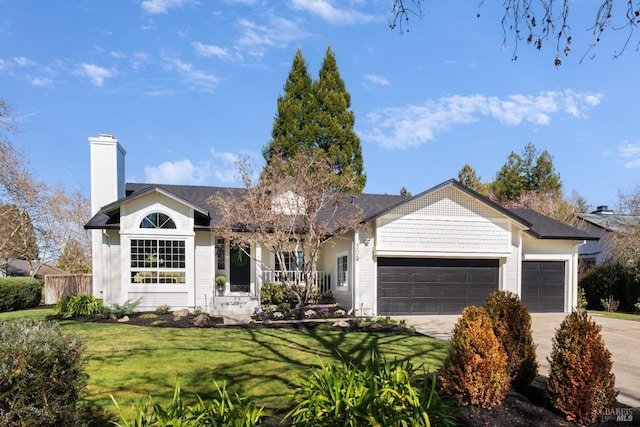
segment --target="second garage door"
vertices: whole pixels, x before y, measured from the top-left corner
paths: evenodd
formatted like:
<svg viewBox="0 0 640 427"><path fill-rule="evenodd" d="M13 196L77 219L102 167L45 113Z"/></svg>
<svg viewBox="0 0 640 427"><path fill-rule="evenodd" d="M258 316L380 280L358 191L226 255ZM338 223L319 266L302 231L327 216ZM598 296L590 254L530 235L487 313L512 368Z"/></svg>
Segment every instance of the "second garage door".
<svg viewBox="0 0 640 427"><path fill-rule="evenodd" d="M378 314L383 315L421 315L444 314L459 314L465 306L472 305L480 306L484 304L489 293L498 289L499 273L499 264L497 259L444 259L422 258L378 258Z"/></svg>
<svg viewBox="0 0 640 427"><path fill-rule="evenodd" d="M522 300L529 311L534 313L547 312L564 312L565 282L565 263L561 261L526 261L522 263Z"/></svg>

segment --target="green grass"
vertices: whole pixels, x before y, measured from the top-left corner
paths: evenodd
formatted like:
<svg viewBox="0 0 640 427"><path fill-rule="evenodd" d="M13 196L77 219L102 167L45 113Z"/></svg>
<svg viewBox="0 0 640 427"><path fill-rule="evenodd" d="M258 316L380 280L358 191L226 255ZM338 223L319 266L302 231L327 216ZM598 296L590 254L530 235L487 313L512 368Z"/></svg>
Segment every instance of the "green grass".
<svg viewBox="0 0 640 427"><path fill-rule="evenodd" d="M625 313L619 312L607 312L603 311L589 310L588 313L593 316L598 316L612 318L621 319L625 320L640 321L640 314Z"/></svg>
<svg viewBox="0 0 640 427"><path fill-rule="evenodd" d="M187 402L191 402L197 392L203 399L211 398L215 392L214 380L220 383L227 381L229 392L250 398L271 413L280 412L292 407L290 383L299 375L305 375L321 362L338 361L342 358L359 362L367 359L374 348L386 359L411 360L415 365L422 364L429 370L439 369L448 349L448 342L420 336L390 335L382 333L342 332L319 330L217 328L199 329L146 328L120 324L82 323L70 320L59 322L64 332L77 334L83 338L86 345L86 370L89 375L86 402L113 417L116 412L109 395L114 396L121 406L127 408L136 400L151 395L159 402L167 403L172 399L175 380L179 380ZM0 321L23 317L42 319L51 312L47 310L28 310L16 313L0 313Z"/></svg>

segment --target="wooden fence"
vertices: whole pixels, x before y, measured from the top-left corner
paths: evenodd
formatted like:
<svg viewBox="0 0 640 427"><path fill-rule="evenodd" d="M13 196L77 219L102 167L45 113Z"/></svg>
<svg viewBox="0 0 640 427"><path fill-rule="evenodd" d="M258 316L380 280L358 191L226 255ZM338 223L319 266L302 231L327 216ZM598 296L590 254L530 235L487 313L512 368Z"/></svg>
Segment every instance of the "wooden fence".
<svg viewBox="0 0 640 427"><path fill-rule="evenodd" d="M61 275L45 275L45 304L54 304L61 298L67 295L92 294L92 274L87 274Z"/></svg>

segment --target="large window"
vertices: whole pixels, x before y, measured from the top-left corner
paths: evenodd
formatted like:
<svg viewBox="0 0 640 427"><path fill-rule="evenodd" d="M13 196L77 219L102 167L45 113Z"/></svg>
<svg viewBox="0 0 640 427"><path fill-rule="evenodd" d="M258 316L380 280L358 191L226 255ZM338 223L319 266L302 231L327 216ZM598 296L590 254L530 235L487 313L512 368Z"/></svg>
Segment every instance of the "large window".
<svg viewBox="0 0 640 427"><path fill-rule="evenodd" d="M284 262L284 267L280 262L277 256L275 258L275 271L284 271L285 269L290 272L295 271L300 271L304 269L304 252L300 251L298 252L286 252L283 254Z"/></svg>
<svg viewBox="0 0 640 427"><path fill-rule="evenodd" d="M135 239L131 239L131 283L141 284L146 283L151 284L174 283L186 283L186 273L185 240Z"/></svg>
<svg viewBox="0 0 640 427"><path fill-rule="evenodd" d="M349 282L348 261L348 256L345 254L337 256L337 287L342 288L347 287Z"/></svg>

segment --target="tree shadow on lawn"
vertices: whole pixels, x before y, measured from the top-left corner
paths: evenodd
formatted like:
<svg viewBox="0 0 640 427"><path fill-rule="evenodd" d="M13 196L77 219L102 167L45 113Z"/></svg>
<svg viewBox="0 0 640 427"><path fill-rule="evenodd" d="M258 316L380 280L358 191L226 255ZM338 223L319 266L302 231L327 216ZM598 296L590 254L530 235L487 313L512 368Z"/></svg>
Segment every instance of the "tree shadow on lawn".
<svg viewBox="0 0 640 427"><path fill-rule="evenodd" d="M446 343L419 335L394 334L387 332L367 332L324 330L317 327L275 328L255 325L243 327L173 329L167 336L168 329L139 328L123 325L109 329L98 339L109 342L111 334L130 335L115 352L107 345L102 345L87 358L99 378L104 377L108 382L92 388L88 401L115 413L109 394L113 395L124 409L129 410L133 402L147 399L151 395L158 402L171 402L176 379L180 383L185 404L195 403L197 394L206 401L217 397L214 381L220 386L225 382L231 395L237 394L264 407L267 413L281 415L293 406L293 383L300 375L305 376L322 363L340 364L343 359L357 364L367 361L373 348L389 360L413 360L415 366L426 360L431 363L435 360L439 367L446 354ZM151 338L143 339L141 334L152 334ZM174 337L175 344L171 345L169 337ZM114 370L116 374L110 374L107 370Z"/></svg>

